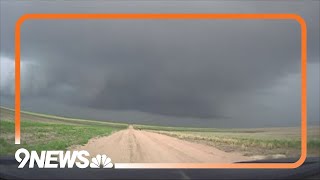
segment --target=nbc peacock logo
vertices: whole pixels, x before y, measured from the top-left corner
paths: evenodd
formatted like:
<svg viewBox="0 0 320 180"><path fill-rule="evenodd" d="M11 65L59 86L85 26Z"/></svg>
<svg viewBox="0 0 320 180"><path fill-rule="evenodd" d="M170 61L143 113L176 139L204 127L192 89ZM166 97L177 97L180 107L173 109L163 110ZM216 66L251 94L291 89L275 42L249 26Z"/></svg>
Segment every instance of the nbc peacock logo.
<svg viewBox="0 0 320 180"><path fill-rule="evenodd" d="M111 162L111 158L107 157L104 153L103 155L98 154L98 156L97 154L95 158L94 156L91 161L90 166L92 168L111 168L113 167L113 163Z"/></svg>

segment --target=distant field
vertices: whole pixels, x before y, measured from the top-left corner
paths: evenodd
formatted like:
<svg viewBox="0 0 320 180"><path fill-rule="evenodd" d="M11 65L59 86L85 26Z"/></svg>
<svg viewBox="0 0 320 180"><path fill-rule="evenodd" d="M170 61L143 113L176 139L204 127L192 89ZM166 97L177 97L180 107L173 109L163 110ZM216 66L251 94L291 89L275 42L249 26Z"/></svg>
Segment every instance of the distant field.
<svg viewBox="0 0 320 180"><path fill-rule="evenodd" d="M149 126L147 125L134 125L134 129L141 129L159 133L190 141L208 144L227 152L231 152L235 151L240 152L247 156L257 156L258 160L260 158L287 157L299 157L301 144L300 137L300 127L272 128L258 128L236 129L200 128L176 127ZM319 156L320 152L320 127L308 127L308 156Z"/></svg>
<svg viewBox="0 0 320 180"><path fill-rule="evenodd" d="M119 128L127 127L129 125L124 123L119 123L100 121L89 120L83 119L71 118L56 116L52 115L42 114L31 112L21 111L21 117L22 121L26 120L27 121L40 122L55 123L72 124L77 125L81 124L86 125L99 125L108 126L112 127ZM6 120L14 120L14 110L0 106L0 118Z"/></svg>
<svg viewBox="0 0 320 180"><path fill-rule="evenodd" d="M18 148L23 147L34 150L64 150L75 145L82 145L87 143L93 137L109 135L114 132L119 130L128 128L128 124L120 123L97 121L70 118L34 113L21 111L21 145L14 145L14 111L11 109L0 107L0 156L13 154ZM199 128L177 127L152 126L148 125L133 125L134 129L146 130L174 137L181 139L198 143L206 144L227 152L239 152L246 156L257 157L257 159L281 157L300 157L300 127L274 128L251 128L243 129ZM308 127L308 156L320 156L320 127Z"/></svg>
<svg viewBox="0 0 320 180"><path fill-rule="evenodd" d="M43 150L64 150L73 145L81 145L87 143L89 139L98 136L108 135L118 130L128 128L127 124L114 123L84 120L52 116L26 112L21 112L21 145L14 145L14 110L0 107L0 155L12 155L15 151L21 147L23 147L27 149L40 151Z"/></svg>

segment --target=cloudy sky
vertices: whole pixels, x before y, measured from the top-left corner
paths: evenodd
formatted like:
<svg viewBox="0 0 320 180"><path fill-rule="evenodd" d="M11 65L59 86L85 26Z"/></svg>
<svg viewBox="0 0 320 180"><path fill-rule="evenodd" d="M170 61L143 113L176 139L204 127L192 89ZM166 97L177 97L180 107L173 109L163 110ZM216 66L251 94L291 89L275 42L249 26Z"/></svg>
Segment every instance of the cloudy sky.
<svg viewBox="0 0 320 180"><path fill-rule="evenodd" d="M281 126L298 126L300 121L300 28L298 22L285 20L120 20L30 20L23 23L21 45L21 75L22 109L32 111L64 116L133 123L209 127L258 127ZM0 59L0 105L12 107L14 102L14 24L21 15L28 13L291 13L298 14L306 20L308 28L308 120L311 125L319 122L319 1L294 2L284 1L271 2L237 1L129 1L80 1L76 3L69 1L10 1L2 0L0 10Z"/></svg>

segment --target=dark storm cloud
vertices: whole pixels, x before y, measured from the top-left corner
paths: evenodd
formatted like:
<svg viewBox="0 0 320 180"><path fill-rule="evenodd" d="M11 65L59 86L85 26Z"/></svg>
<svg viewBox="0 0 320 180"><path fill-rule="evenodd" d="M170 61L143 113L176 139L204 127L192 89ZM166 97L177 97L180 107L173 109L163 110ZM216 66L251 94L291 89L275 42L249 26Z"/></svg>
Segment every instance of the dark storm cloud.
<svg viewBox="0 0 320 180"><path fill-rule="evenodd" d="M70 105L99 110L133 111L159 115L194 118L203 118L226 119L231 124L239 119L249 118L244 112L251 114L253 119L259 118L263 120L271 118L292 119L299 119L300 87L299 81L300 65L300 25L294 21L280 21L256 20L244 21L198 20L194 21L188 20L136 20L70 21L50 21L34 20L25 22L22 29L22 59L23 63L22 86L23 99L43 97ZM13 59L13 37L11 32L13 24L22 12L36 13L43 12L105 12L103 8L118 12L148 12L119 3L103 3L91 11L83 9L80 3L74 8L65 3L62 9L57 10L58 5L53 3L51 7L40 7L40 3L31 3L23 10L16 4L4 2L1 7L1 24L8 24L11 28L2 28L1 36L3 40L1 48L8 61ZM236 11L249 13L259 9L263 12L275 11L297 13L306 19L308 24L309 40L308 45L309 61L317 66L319 62L319 23L319 9L314 6L318 4L313 2L300 9L297 5L258 3L246 3L249 7L239 2L240 8ZM235 5L226 3L202 2L201 6L190 2L183 10L190 12L204 12L220 11L213 5L218 5L233 13ZM184 12L174 3L167 5L155 2L143 5L159 12ZM278 108L286 109L282 112L270 106L270 104L281 104ZM5 91L10 92L10 86L5 83ZM318 118L318 112L314 112L314 117ZM161 11L160 6L168 8ZM283 87L291 87L284 91Z"/></svg>
<svg viewBox="0 0 320 180"><path fill-rule="evenodd" d="M56 94L57 98L67 93L60 89L65 85L69 85L72 95L71 103L76 99L84 105L100 108L119 110L136 110L168 115L203 117L210 117L223 116L220 107L226 97L235 92L245 92L269 86L272 81L283 74L287 73L293 68L298 66L299 58L299 34L297 22L247 22L179 21L133 21L77 22L69 21L61 22L36 21L25 23L22 35L22 56L29 57L31 62L36 61L41 66L47 68L48 85L42 92L55 91L47 95ZM257 24L265 27L256 29ZM67 97L62 99L68 101ZM243 45L244 41L247 45Z"/></svg>

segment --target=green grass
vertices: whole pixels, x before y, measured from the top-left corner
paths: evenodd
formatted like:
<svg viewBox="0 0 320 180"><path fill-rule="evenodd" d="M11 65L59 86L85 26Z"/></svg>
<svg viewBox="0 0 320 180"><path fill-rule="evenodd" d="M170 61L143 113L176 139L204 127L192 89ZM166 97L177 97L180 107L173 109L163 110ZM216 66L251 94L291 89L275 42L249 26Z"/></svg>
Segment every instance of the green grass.
<svg viewBox="0 0 320 180"><path fill-rule="evenodd" d="M160 131L184 131L199 132L203 132L220 131L226 131L229 129L212 128L201 128L183 127L175 127L161 126L143 125L133 125L135 129L153 130Z"/></svg>
<svg viewBox="0 0 320 180"><path fill-rule="evenodd" d="M301 140L299 127L269 128L248 128L244 129L238 128L229 129L207 128L172 127L140 125L134 125L134 128L147 130L189 141L204 143L228 152L233 151L242 152L248 155L264 155L283 154L289 157L293 157L300 156ZM312 156L319 156L320 150L320 141L319 137L320 127L308 127L308 154Z"/></svg>
<svg viewBox="0 0 320 180"><path fill-rule="evenodd" d="M14 145L14 125L13 121L0 120L0 156L6 155L10 155L14 154L16 150L22 147L31 150L41 151L42 150L65 150L69 147L73 145L81 145L87 143L89 139L94 137L108 135L112 133L121 129L127 128L127 125L115 125L111 126L107 124L101 124L98 122L97 124L85 125L81 124L77 125L70 124L52 123L48 123L36 122L24 120L21 123L21 145Z"/></svg>
<svg viewBox="0 0 320 180"><path fill-rule="evenodd" d="M36 151L47 150L64 150L71 146L85 144L90 139L94 137L108 135L115 131L127 128L129 124L71 118L21 111L21 145L14 145L14 110L0 106L0 156L12 154L21 147ZM300 127L270 128L245 128L247 129L233 128L226 129L218 128L202 128L180 127L153 126L149 125L132 125L136 129L141 129L160 133L186 140L204 143L228 152L233 151L242 152L248 155L259 155L284 154L287 156L299 156L301 143L300 138ZM308 127L308 155L315 155L319 156L320 152L320 139L319 137L320 127Z"/></svg>
<svg viewBox="0 0 320 180"><path fill-rule="evenodd" d="M36 121L54 123L74 124L79 125L79 124L86 125L97 125L108 126L118 128L128 127L128 124L108 121L100 121L83 119L75 118L64 117L52 115L36 113L35 112L21 111L20 110L21 118L24 120ZM0 107L0 115L1 119L7 119L14 120L14 109L9 108L1 106Z"/></svg>

